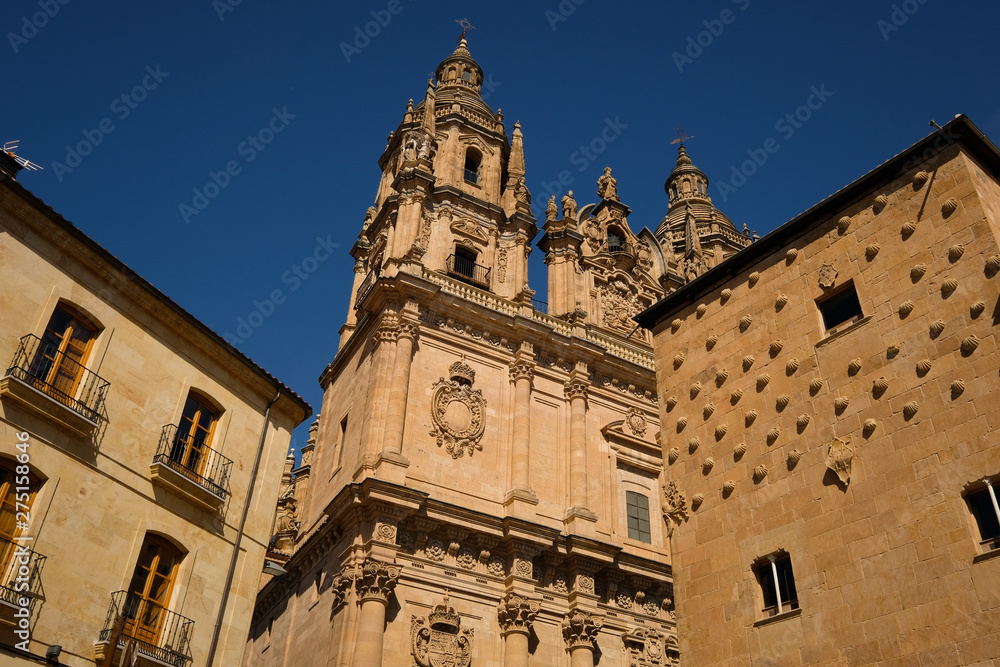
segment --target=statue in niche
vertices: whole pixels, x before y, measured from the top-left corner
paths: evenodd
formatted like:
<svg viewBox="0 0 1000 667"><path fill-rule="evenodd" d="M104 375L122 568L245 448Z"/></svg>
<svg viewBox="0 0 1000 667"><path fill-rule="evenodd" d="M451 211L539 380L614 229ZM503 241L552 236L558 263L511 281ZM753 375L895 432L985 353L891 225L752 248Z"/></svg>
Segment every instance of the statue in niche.
<svg viewBox="0 0 1000 667"><path fill-rule="evenodd" d="M603 199L616 201L620 201L617 191L617 180L611 175L612 171L610 167L605 167L603 175L598 180L598 186L597 195Z"/></svg>

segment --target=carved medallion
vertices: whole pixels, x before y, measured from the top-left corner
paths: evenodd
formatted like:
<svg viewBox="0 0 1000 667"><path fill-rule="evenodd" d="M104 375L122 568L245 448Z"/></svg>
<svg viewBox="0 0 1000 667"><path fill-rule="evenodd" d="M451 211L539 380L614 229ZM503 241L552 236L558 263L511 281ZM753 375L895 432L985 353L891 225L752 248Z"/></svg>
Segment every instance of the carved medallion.
<svg viewBox="0 0 1000 667"><path fill-rule="evenodd" d="M433 385L432 406L432 418L435 428L430 434L436 438L438 447L443 446L454 459L462 458L467 452L471 457L476 450L482 450L481 439L485 429L484 416L486 402L480 390L471 388L476 372L463 361L453 363L450 369L451 380L441 379Z"/></svg>
<svg viewBox="0 0 1000 667"><path fill-rule="evenodd" d="M411 650L415 663L420 667L467 667L471 664L472 642L474 630L470 628L461 629L461 618L456 610L448 605L447 594L442 604L437 605L426 617L411 616Z"/></svg>
<svg viewBox="0 0 1000 667"><path fill-rule="evenodd" d="M635 408L630 408L626 416L626 421L628 424L631 431L637 436L642 436L645 434L647 427L647 421L645 415L639 410Z"/></svg>
<svg viewBox="0 0 1000 667"><path fill-rule="evenodd" d="M667 665L672 664L665 652L667 639L666 635L654 629L639 629L633 632L627 632L622 635L624 650L629 667L642 667Z"/></svg>
<svg viewBox="0 0 1000 667"><path fill-rule="evenodd" d="M820 268L819 275L819 285L824 288L830 288L835 284L838 272L831 264L825 264Z"/></svg>
<svg viewBox="0 0 1000 667"><path fill-rule="evenodd" d="M850 480L851 466L854 454L854 450L850 446L850 439L844 441L836 437L829 446L827 457L825 462L828 468L836 474L843 485L848 485Z"/></svg>

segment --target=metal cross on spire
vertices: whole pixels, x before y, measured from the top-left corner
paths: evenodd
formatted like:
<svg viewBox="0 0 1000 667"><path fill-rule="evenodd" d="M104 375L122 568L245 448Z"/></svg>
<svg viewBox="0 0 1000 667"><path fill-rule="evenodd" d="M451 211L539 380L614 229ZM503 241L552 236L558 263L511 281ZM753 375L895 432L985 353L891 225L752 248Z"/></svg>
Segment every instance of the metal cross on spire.
<svg viewBox="0 0 1000 667"><path fill-rule="evenodd" d="M669 142L672 144L683 144L686 140L693 139L695 136L688 135L683 131L682 127L678 126L675 129L678 135L678 138Z"/></svg>
<svg viewBox="0 0 1000 667"><path fill-rule="evenodd" d="M465 18L454 21L457 23L463 28L463 30L460 36L459 41L465 39L466 33L469 29L475 29L475 28L468 19Z"/></svg>

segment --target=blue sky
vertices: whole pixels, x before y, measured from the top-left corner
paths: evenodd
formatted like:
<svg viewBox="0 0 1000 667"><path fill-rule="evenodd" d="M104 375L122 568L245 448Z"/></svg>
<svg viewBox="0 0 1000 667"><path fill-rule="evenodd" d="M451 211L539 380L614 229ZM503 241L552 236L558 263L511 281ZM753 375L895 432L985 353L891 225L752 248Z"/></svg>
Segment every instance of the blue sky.
<svg viewBox="0 0 1000 667"><path fill-rule="evenodd" d="M7 0L0 9L4 87L0 141L20 139L20 153L46 169L19 175L20 182L217 332L240 338L239 348L319 408L321 395L316 378L334 356L354 265L348 253L375 194L385 137L399 124L408 98L421 99L430 73L455 48L459 17L473 21L468 46L486 73L489 105L503 108L508 133L519 119L524 130L528 185L541 207L563 174L581 204L596 200L595 184L605 165L612 166L634 230L655 226L667 210L663 184L675 161L676 125L695 137L686 144L695 163L709 175L714 203L735 222L764 234L899 152L957 113L966 113L993 140L1000 138L1000 90L995 43L1000 3L930 0L817 3L716 0L698 3L577 0L489 3L407 0L324 3L205 0L164 3ZM531 285L544 298L546 278L538 249L532 254ZM292 445L304 445L305 428L298 429ZM277 289L281 303L266 305ZM260 325L241 329L240 319Z"/></svg>

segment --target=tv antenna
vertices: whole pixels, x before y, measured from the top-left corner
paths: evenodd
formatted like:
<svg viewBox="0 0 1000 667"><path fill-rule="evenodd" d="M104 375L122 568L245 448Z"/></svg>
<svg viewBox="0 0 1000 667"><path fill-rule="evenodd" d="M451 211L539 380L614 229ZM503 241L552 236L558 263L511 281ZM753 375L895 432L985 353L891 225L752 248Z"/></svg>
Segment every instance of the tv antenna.
<svg viewBox="0 0 1000 667"><path fill-rule="evenodd" d="M24 169L31 171L44 169L40 166L23 157L16 155L14 151L19 147L19 140L4 142L3 151L9 155Z"/></svg>
<svg viewBox="0 0 1000 667"><path fill-rule="evenodd" d="M694 136L688 135L683 131L682 127L679 126L674 129L678 133L678 138L671 141L670 144L682 144L686 141L694 138Z"/></svg>

